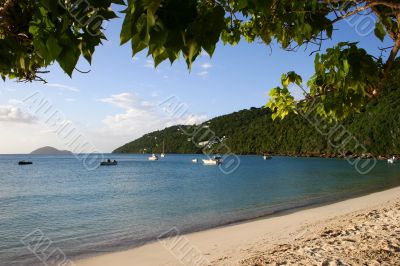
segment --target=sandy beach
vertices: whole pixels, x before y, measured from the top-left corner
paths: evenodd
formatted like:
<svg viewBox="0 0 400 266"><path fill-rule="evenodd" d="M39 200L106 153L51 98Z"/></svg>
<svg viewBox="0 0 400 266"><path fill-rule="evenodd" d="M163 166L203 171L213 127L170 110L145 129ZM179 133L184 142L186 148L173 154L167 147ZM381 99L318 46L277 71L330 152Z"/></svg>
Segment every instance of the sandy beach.
<svg viewBox="0 0 400 266"><path fill-rule="evenodd" d="M311 265L360 265L366 263L370 265L400 265L400 187L328 205L307 209L285 214L190 234L180 236L178 228L173 228L165 234L166 238L131 250L102 255L74 262L78 266L173 265Z"/></svg>

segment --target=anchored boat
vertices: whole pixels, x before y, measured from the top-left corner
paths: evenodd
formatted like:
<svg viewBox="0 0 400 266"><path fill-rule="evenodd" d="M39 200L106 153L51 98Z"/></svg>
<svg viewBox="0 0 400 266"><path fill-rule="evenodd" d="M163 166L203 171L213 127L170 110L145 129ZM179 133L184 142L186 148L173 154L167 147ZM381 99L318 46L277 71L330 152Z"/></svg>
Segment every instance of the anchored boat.
<svg viewBox="0 0 400 266"><path fill-rule="evenodd" d="M388 163L391 164L397 163L398 161L398 160L394 155L393 157L388 159Z"/></svg>
<svg viewBox="0 0 400 266"><path fill-rule="evenodd" d="M18 164L21 165L31 165L34 164L30 161L19 161Z"/></svg>
<svg viewBox="0 0 400 266"><path fill-rule="evenodd" d="M268 154L264 154L263 157L264 160L270 160L273 158Z"/></svg>
<svg viewBox="0 0 400 266"><path fill-rule="evenodd" d="M202 160L204 165L220 165L222 163L221 158L220 156L214 156L214 158L210 159L204 159Z"/></svg>
<svg viewBox="0 0 400 266"><path fill-rule="evenodd" d="M118 164L119 163L115 160L111 161L109 158L107 161L104 161L99 164L102 166L114 166Z"/></svg>
<svg viewBox="0 0 400 266"><path fill-rule="evenodd" d="M162 152L160 156L162 157L160 158L164 158L166 155L165 156L165 151L164 147L165 149L164 145L165 147L165 143L163 140L163 148Z"/></svg>
<svg viewBox="0 0 400 266"><path fill-rule="evenodd" d="M151 154L153 155L149 157L148 160L151 161L157 161L159 159L157 155L153 154Z"/></svg>

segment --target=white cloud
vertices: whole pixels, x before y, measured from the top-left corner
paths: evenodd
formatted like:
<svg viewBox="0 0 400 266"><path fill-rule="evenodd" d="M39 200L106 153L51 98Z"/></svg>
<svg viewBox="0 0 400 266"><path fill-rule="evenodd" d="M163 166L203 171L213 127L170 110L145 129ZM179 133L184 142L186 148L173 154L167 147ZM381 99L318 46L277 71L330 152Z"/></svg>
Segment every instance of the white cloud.
<svg viewBox="0 0 400 266"><path fill-rule="evenodd" d="M103 98L98 100L100 102L111 104L118 107L125 109L137 109L148 108L153 106L153 104L147 101L142 100L138 95L125 92L126 93L115 94L107 98Z"/></svg>
<svg viewBox="0 0 400 266"><path fill-rule="evenodd" d="M205 63L200 66L200 67L205 70L211 69L213 66L213 65L209 63Z"/></svg>
<svg viewBox="0 0 400 266"><path fill-rule="evenodd" d="M151 93L151 97L159 97L160 96L159 91L154 91Z"/></svg>
<svg viewBox="0 0 400 266"><path fill-rule="evenodd" d="M130 141L152 131L159 130L173 125L182 124L197 124L203 122L208 119L206 115L188 114L182 117L176 117L170 116L165 112L156 103L145 100L137 95L126 92L119 94L110 96L110 97L98 100L101 102L110 104L124 109L124 112L119 114L106 116L102 121L105 126L102 131L102 135L114 136L118 137L119 144L124 144L123 141Z"/></svg>
<svg viewBox="0 0 400 266"><path fill-rule="evenodd" d="M208 76L209 72L205 70L203 71L199 72L196 74L202 77L204 77Z"/></svg>
<svg viewBox="0 0 400 266"><path fill-rule="evenodd" d="M133 61L138 61L141 59L137 56L133 56L132 60L133 58Z"/></svg>
<svg viewBox="0 0 400 266"><path fill-rule="evenodd" d="M7 88L0 88L0 95L4 92L2 91L9 92L14 92L17 90L13 88L5 87Z"/></svg>
<svg viewBox="0 0 400 266"><path fill-rule="evenodd" d="M21 108L11 105L0 105L0 122L4 122L25 123L33 123L36 121L36 117L28 113L24 112Z"/></svg>
<svg viewBox="0 0 400 266"><path fill-rule="evenodd" d="M214 66L210 63L204 63L199 67L203 70L199 72L198 71L197 75L204 78L208 76L209 72L209 70Z"/></svg>
<svg viewBox="0 0 400 266"><path fill-rule="evenodd" d="M58 89L63 91L78 92L79 92L79 89L76 88L71 86L55 83L47 83L46 86Z"/></svg>
<svg viewBox="0 0 400 266"><path fill-rule="evenodd" d="M23 101L16 99L9 99L8 101L9 105L11 105L15 106L19 105L23 103Z"/></svg>
<svg viewBox="0 0 400 266"><path fill-rule="evenodd" d="M65 101L70 102L74 102L77 100L74 98L66 98Z"/></svg>

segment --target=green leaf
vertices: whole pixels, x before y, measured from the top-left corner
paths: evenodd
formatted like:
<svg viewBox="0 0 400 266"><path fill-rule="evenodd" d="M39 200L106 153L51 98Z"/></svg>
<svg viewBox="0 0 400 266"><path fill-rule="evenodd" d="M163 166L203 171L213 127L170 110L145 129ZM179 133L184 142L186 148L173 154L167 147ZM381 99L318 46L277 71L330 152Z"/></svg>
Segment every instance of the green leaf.
<svg viewBox="0 0 400 266"><path fill-rule="evenodd" d="M131 18L131 14L128 12L127 14L126 12L125 18L123 22L122 29L120 35L120 44L122 45L129 41L132 37L132 27L133 27Z"/></svg>
<svg viewBox="0 0 400 266"><path fill-rule="evenodd" d="M236 2L235 9L238 10L239 10L243 9L247 7L249 3L248 2L250 1L246 0L239 0L237 1Z"/></svg>
<svg viewBox="0 0 400 266"><path fill-rule="evenodd" d="M144 9L145 9L150 12L154 14L158 9L159 8L162 1L163 0L142 0Z"/></svg>
<svg viewBox="0 0 400 266"><path fill-rule="evenodd" d="M349 60L344 60L343 63L343 69L346 74L349 72L350 67L348 61Z"/></svg>
<svg viewBox="0 0 400 266"><path fill-rule="evenodd" d="M62 48L58 43L57 39L52 35L50 35L50 36L47 40L46 45L50 55L52 59L53 60L54 60L58 57L62 50Z"/></svg>
<svg viewBox="0 0 400 266"><path fill-rule="evenodd" d="M40 27L38 25L32 24L29 26L29 33L30 33L35 36L36 35L37 35L40 29Z"/></svg>
<svg viewBox="0 0 400 266"><path fill-rule="evenodd" d="M187 44L187 48L184 51L184 56L188 67L190 70L193 62L200 53L201 51L200 47L196 41L194 39Z"/></svg>
<svg viewBox="0 0 400 266"><path fill-rule="evenodd" d="M63 70L71 77L74 70L78 61L79 57L79 53L74 49L70 47L69 49L63 51L57 59L57 61Z"/></svg>
<svg viewBox="0 0 400 266"><path fill-rule="evenodd" d="M374 32L377 38L381 40L383 42L386 35L386 32L382 23L378 21L377 21Z"/></svg>

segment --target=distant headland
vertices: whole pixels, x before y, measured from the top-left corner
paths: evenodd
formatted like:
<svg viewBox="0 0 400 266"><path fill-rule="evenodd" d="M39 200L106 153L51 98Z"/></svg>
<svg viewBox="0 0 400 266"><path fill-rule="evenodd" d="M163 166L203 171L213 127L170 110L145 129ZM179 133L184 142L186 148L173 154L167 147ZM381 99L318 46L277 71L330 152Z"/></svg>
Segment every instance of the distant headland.
<svg viewBox="0 0 400 266"><path fill-rule="evenodd" d="M44 155L71 155L72 153L72 152L65 150L59 150L53 147L47 146L35 150L31 152L31 154Z"/></svg>

